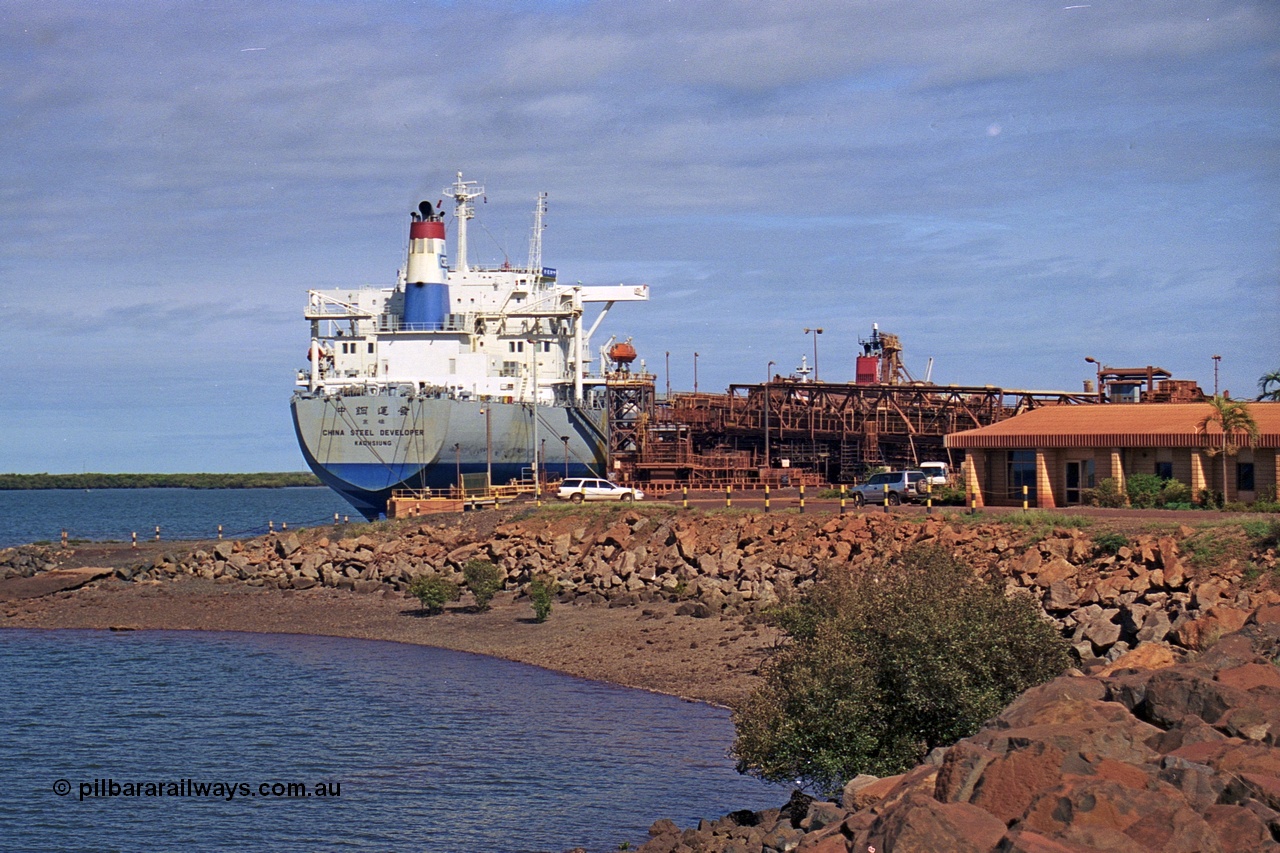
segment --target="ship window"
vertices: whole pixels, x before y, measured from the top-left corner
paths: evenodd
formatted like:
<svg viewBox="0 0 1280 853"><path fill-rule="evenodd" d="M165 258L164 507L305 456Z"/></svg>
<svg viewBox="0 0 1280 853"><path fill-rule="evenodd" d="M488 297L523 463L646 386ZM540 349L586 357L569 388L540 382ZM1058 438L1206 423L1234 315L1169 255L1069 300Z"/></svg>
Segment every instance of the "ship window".
<svg viewBox="0 0 1280 853"><path fill-rule="evenodd" d="M551 350L551 346L550 342L542 342L542 351L545 353L549 353Z"/></svg>
<svg viewBox="0 0 1280 853"><path fill-rule="evenodd" d="M373 343L369 343L367 349L368 353L372 354L374 351L374 345Z"/></svg>

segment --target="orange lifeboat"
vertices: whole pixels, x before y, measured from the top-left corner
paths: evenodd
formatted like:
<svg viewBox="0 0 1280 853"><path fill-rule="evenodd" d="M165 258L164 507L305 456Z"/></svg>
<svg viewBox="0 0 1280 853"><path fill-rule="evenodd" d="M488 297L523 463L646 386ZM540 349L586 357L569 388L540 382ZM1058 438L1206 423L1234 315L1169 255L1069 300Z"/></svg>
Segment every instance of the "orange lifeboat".
<svg viewBox="0 0 1280 853"><path fill-rule="evenodd" d="M617 364L624 365L629 364L637 358L637 353L633 345L629 341L616 343L611 346L608 352L608 357Z"/></svg>

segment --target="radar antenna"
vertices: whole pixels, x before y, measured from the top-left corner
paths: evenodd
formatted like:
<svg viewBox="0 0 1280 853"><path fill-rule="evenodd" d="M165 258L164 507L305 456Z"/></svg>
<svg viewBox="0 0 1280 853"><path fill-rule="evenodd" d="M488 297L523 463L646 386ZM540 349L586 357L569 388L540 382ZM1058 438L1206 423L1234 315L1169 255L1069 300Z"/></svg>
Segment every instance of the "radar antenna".
<svg viewBox="0 0 1280 853"><path fill-rule="evenodd" d="M467 221L474 217L474 206L470 203L474 199L484 195L486 189L474 181L464 181L460 170L454 184L442 191L454 198L455 206L454 214L457 224L457 270L461 272L469 271L467 256Z"/></svg>

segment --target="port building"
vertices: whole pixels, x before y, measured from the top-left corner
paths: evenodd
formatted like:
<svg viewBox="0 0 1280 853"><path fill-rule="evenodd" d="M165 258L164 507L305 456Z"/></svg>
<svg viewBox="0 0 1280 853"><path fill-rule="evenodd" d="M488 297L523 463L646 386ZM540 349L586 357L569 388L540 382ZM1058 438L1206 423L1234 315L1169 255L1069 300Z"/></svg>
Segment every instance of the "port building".
<svg viewBox="0 0 1280 853"><path fill-rule="evenodd" d="M1254 401L1246 406L1259 431L1255 442L1244 431L1226 435L1211 418L1214 407L1207 402L1038 407L997 423L946 435L945 446L951 452L964 452L962 470L967 493L975 497L979 506L1020 505L1026 487L1029 505L1045 509L1084 503L1087 490L1109 477L1123 490L1126 478L1136 474L1153 474L1189 485L1193 498L1205 491L1226 493L1228 499L1249 502L1275 493L1280 477L1280 403Z"/></svg>

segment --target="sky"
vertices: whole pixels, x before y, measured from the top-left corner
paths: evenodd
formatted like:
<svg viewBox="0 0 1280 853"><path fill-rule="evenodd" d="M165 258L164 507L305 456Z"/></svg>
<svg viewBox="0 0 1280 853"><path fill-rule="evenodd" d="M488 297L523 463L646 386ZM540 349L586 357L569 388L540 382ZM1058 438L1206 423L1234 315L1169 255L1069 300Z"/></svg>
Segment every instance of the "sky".
<svg viewBox="0 0 1280 853"><path fill-rule="evenodd" d="M875 323L902 338L908 370L941 383L1078 391L1095 372L1086 355L1112 366L1161 366L1212 391L1217 354L1220 388L1252 399L1262 375L1280 365L1280 3L1218 0L969 0L961 4L923 0L436 2L104 2L0 0L0 472L304 470L287 405L308 347L306 289L393 284L404 257L408 212L463 174L488 190L470 230L471 263L526 260L535 194L549 193L543 256L565 282L650 284L650 303L617 305L595 340L630 337L650 370L679 390L703 391L764 380L769 360L787 374L817 347L821 380L852 381L854 357Z"/></svg>

